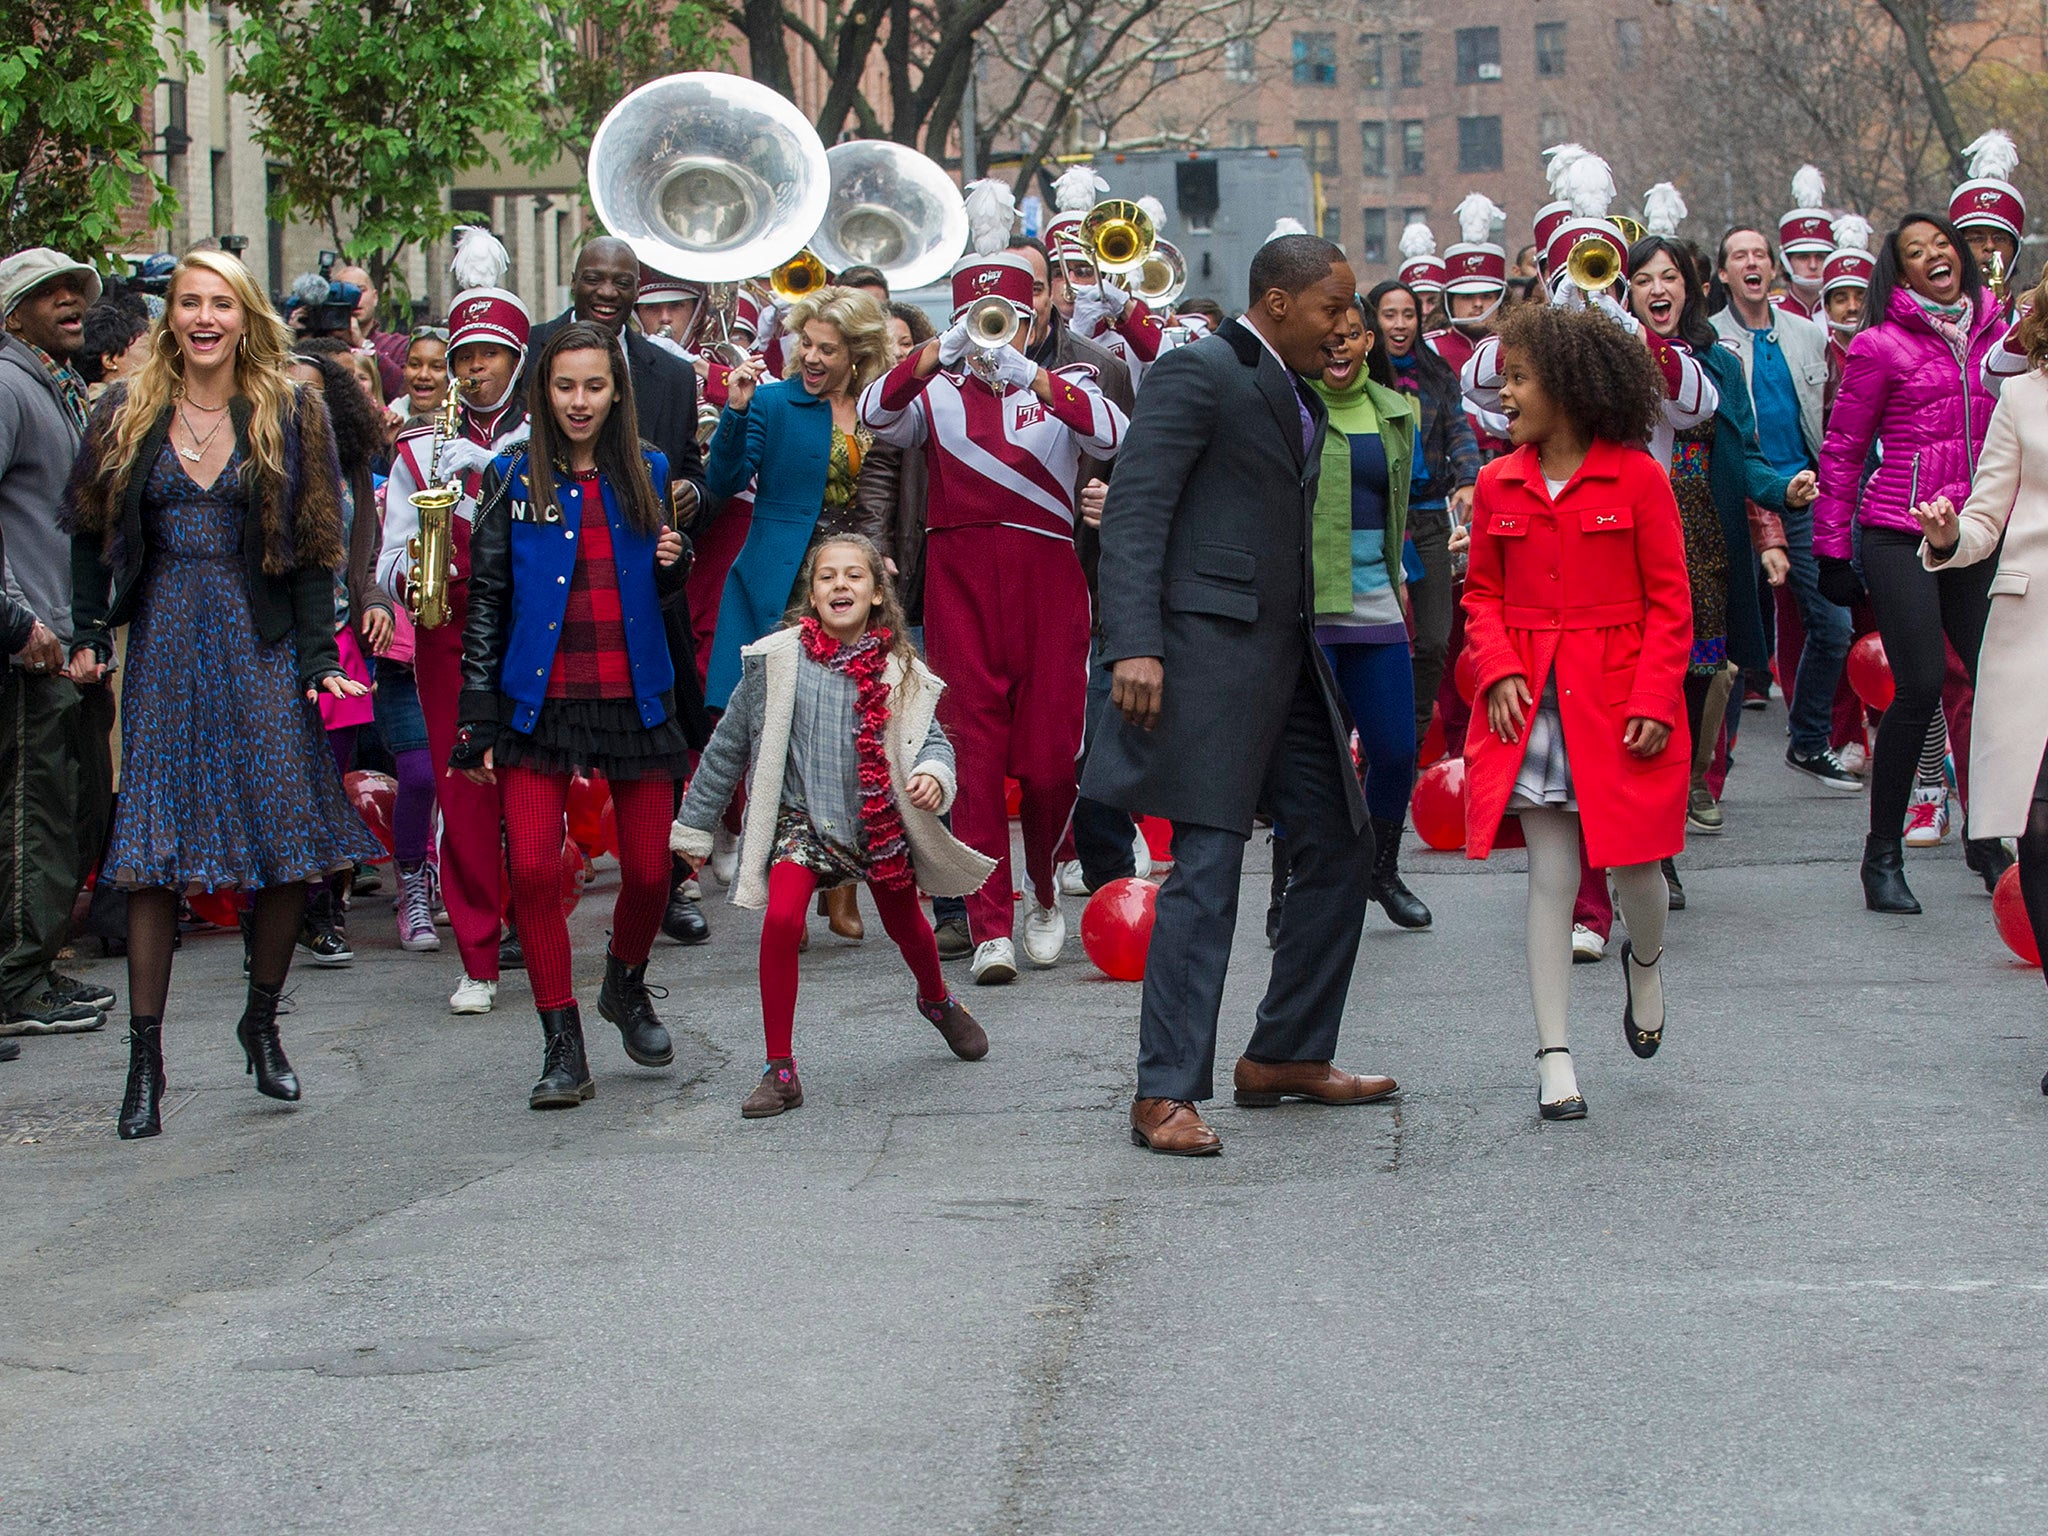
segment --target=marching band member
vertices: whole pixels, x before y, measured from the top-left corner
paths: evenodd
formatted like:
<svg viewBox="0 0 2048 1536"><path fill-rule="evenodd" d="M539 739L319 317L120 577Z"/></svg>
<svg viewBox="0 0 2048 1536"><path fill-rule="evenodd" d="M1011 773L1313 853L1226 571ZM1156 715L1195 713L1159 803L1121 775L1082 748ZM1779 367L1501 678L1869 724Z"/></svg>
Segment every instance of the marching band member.
<svg viewBox="0 0 2048 1536"><path fill-rule="evenodd" d="M1399 250L1404 259L1397 270L1396 279L1416 294L1422 306L1422 330L1426 336L1445 328L1444 297L1446 282L1446 263L1437 254L1437 241L1427 222L1417 219L1405 226L1399 241Z"/></svg>
<svg viewBox="0 0 2048 1536"><path fill-rule="evenodd" d="M651 342L694 365L699 361L694 349L704 313L702 286L658 271L641 261L640 280L634 307L634 318L642 334ZM700 368L700 383L705 370Z"/></svg>
<svg viewBox="0 0 2048 1536"><path fill-rule="evenodd" d="M461 688L462 639L468 604L469 542L481 474L492 458L524 441L528 432L524 407L515 386L524 365L531 326L529 313L516 295L498 286L511 263L504 247L484 229L459 230L452 270L462 287L450 308L449 367L464 392L459 435L440 445L439 476L458 478L464 494L453 515L449 621L436 628L416 628L415 675L436 773L436 793L442 816L441 887L465 973L449 1001L452 1014L481 1014L492 1010L499 978L501 921L506 899L500 839L501 807L497 786L475 783L450 768ZM424 427L399 437L386 490L386 516L376 586L406 602L413 588L413 561L408 544L419 532L419 517L410 497L435 475L433 428Z"/></svg>
<svg viewBox="0 0 2048 1536"><path fill-rule="evenodd" d="M1862 324L1865 298L1875 266L1869 247L1873 230L1868 220L1852 213L1835 221L1836 247L1823 266L1822 301L1828 331L1827 374L1823 402L1823 417L1831 409L1851 339Z"/></svg>
<svg viewBox="0 0 2048 1536"><path fill-rule="evenodd" d="M942 710L957 751L960 796L953 810L955 832L998 863L995 875L968 901L976 983L1001 984L1016 977L1004 775L1020 781L1026 862L1033 897L1024 925L1025 954L1041 967L1056 964L1066 936L1053 860L1076 799L1076 761L1082 742L1090 616L1085 577L1075 551L1075 486L1083 453L1109 459L1120 446L1127 418L1104 397L1086 365L1047 371L1012 344L977 350L966 320L977 301L995 297L1010 302L1023 335L1033 323L1033 266L1016 253L999 249L1007 231L977 227L976 251L954 268L954 324L862 393L861 418L883 440L924 449L929 476L925 635L931 664L950 684Z"/></svg>
<svg viewBox="0 0 2048 1536"><path fill-rule="evenodd" d="M1489 199L1475 191L1461 201L1455 211L1463 238L1444 253L1445 291L1450 325L1425 340L1456 374L1462 370L1481 338L1491 330L1506 294L1507 258L1505 249L1491 240L1494 229L1503 221L1502 211ZM1479 450L1485 458L1496 457L1510 447L1506 437L1489 434L1480 419L1468 410L1467 415Z"/></svg>
<svg viewBox="0 0 2048 1536"><path fill-rule="evenodd" d="M1787 295L1777 301L1779 306L1804 318L1814 319L1820 308L1825 262L1835 247L1832 216L1825 207L1825 183L1819 168L1807 163L1795 174L1792 184L1794 200L1800 204L1781 218L1778 228L1779 245L1788 285Z"/></svg>
<svg viewBox="0 0 2048 1536"><path fill-rule="evenodd" d="M2024 197L2010 179L2019 155L2010 134L1995 128L1979 136L1963 150L1970 177L1955 188L1949 204L1949 219L1961 232L2010 321L2013 317L2014 294L2021 285L2013 276L2026 219ZM2012 372L2024 371L2024 360Z"/></svg>

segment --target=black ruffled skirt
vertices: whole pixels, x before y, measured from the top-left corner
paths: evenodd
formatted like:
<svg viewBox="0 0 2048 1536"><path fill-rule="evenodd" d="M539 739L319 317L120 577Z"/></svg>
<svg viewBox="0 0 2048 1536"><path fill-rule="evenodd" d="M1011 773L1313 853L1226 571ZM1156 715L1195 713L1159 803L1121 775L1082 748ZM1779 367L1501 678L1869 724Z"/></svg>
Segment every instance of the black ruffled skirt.
<svg viewBox="0 0 2048 1536"><path fill-rule="evenodd" d="M608 780L633 780L653 777L679 780L688 777L691 747L676 717L672 699L665 697L669 717L652 728L643 725L632 699L550 699L543 704L531 734L501 728L494 749L495 763L543 772L602 775Z"/></svg>

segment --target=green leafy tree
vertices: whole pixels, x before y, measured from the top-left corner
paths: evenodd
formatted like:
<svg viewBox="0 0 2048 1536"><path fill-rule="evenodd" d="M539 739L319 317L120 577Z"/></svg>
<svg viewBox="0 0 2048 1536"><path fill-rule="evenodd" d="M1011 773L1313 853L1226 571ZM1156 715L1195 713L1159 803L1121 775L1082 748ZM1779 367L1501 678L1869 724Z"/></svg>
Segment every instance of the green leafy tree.
<svg viewBox="0 0 2048 1536"><path fill-rule="evenodd" d="M529 166L545 166L565 155L586 168L590 144L601 121L612 106L638 86L667 74L725 65L730 54L721 10L692 0L680 0L665 10L647 0L544 0L536 7L542 32L542 67L530 125L516 140L515 157Z"/></svg>
<svg viewBox="0 0 2048 1536"><path fill-rule="evenodd" d="M495 161L487 142L495 136L515 137L528 128L541 49L541 29L531 0L243 0L233 87L254 99L261 125L255 135L275 163L272 216L302 215L323 225L346 256L367 266L380 289L389 285L395 263L409 246L445 235L457 220L443 208L443 194L459 172Z"/></svg>
<svg viewBox="0 0 2048 1536"><path fill-rule="evenodd" d="M152 138L140 115L166 62L157 50L155 23L147 0L11 0L0 12L0 252L42 244L90 259L123 242L122 215L141 198L150 227L168 227L176 205L171 186L147 164ZM198 60L182 50L182 34L172 31L166 38L190 69Z"/></svg>

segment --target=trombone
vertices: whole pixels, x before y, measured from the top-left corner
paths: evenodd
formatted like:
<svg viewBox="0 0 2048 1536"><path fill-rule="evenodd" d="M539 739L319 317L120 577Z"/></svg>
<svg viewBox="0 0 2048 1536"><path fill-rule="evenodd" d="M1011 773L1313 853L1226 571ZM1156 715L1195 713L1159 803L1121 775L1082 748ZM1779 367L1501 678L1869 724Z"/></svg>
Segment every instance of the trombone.
<svg viewBox="0 0 2048 1536"><path fill-rule="evenodd" d="M1138 271L1153 253L1158 237L1151 217L1135 202L1121 199L1107 199L1097 203L1083 219L1079 231L1080 242L1090 255L1099 274L1118 276Z"/></svg>
<svg viewBox="0 0 2048 1536"><path fill-rule="evenodd" d="M1153 309L1170 309L1185 290L1188 282L1188 272L1185 259L1175 246L1163 238L1158 238L1151 251L1137 269L1131 285L1133 295Z"/></svg>

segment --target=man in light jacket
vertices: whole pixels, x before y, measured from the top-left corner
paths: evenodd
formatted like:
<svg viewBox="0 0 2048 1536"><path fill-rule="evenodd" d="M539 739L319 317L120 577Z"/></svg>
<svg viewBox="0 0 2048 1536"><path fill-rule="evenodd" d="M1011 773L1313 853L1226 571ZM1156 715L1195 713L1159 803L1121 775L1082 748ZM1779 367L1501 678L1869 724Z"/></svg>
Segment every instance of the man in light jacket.
<svg viewBox="0 0 2048 1536"><path fill-rule="evenodd" d="M1827 335L1822 326L1769 302L1774 265L1769 241L1761 231L1739 227L1723 236L1718 273L1729 294L1729 306L1711 319L1722 343L1741 360L1755 411L1759 447L1776 472L1789 476L1817 468L1823 436L1823 397L1827 380ZM1787 764L1830 788L1853 793L1863 787L1831 751L1830 731L1833 703L1853 633L1849 612L1821 595L1813 539L1813 510L1788 508L1783 518L1789 572L1786 577L1805 635L1792 684Z"/></svg>
<svg viewBox="0 0 2048 1536"><path fill-rule="evenodd" d="M97 1030L115 999L113 991L57 974L51 965L67 937L72 907L103 841L111 805L111 695L105 683L76 687L62 668L72 637L71 537L60 526L66 483L79 447L87 410L85 381L69 366L82 346L84 311L101 293L94 269L48 248L32 248L0 263L0 519L6 595L36 618L29 642L13 656L0 679L0 818L14 855L0 863L0 1035Z"/></svg>

